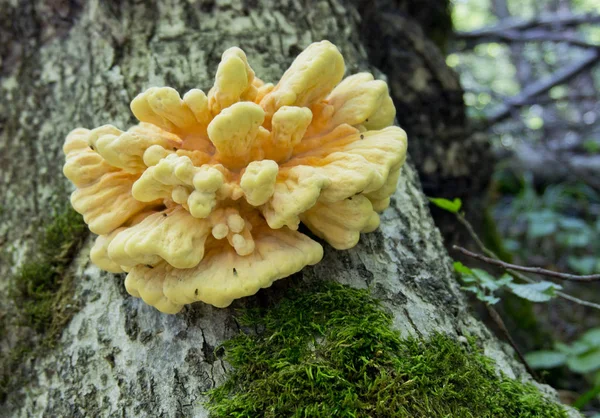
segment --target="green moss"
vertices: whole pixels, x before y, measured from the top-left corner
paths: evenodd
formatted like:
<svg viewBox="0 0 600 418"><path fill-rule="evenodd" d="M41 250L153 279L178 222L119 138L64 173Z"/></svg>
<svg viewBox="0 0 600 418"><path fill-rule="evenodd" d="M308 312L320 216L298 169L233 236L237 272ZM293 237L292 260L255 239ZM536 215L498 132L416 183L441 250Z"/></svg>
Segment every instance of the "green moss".
<svg viewBox="0 0 600 418"><path fill-rule="evenodd" d="M19 332L23 337L16 344L10 352L0 360L0 402L4 399L7 393L19 383L22 383L22 377L18 372L19 366L29 357L43 349L53 347L60 333L77 309L72 299L73 291L73 277L66 272L81 243L87 234L87 229L81 216L69 207L55 215L46 227L42 229L35 241L35 247L29 259L22 264L10 281L9 294L14 303L15 311L3 315L0 328L6 333L10 328L19 327L29 329L29 332Z"/></svg>
<svg viewBox="0 0 600 418"><path fill-rule="evenodd" d="M259 333L243 333L223 344L226 359L234 368L223 385L209 392L208 407L214 417L516 417L559 417L567 415L561 406L543 397L534 386L496 375L491 359L484 356L473 341L463 345L444 335L436 334L426 341L413 338L402 339L391 327L392 319L367 292L331 283L323 283L301 293L294 291L276 306L266 309L245 310L239 321L248 329L259 329Z"/></svg>
<svg viewBox="0 0 600 418"><path fill-rule="evenodd" d="M11 295L19 312L20 325L28 326L42 333L48 332L55 319L57 308L64 304L59 303L64 296L65 285L69 285L70 277L65 272L70 263L72 258L87 230L81 216L70 207L60 214L56 214L52 221L42 232L33 257L22 265L13 278Z"/></svg>

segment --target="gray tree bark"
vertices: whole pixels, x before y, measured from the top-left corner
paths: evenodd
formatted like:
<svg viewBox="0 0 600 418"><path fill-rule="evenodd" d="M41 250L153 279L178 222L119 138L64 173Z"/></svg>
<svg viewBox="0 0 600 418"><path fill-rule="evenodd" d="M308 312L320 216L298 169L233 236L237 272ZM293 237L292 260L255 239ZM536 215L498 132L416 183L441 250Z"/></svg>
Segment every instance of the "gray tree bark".
<svg viewBox="0 0 600 418"><path fill-rule="evenodd" d="M135 122L127 105L135 95L147 87L168 85L180 91L210 87L221 53L234 44L244 49L259 78L276 81L294 58L309 43L326 38L338 46L345 57L349 73L372 69L360 36L360 16L352 4L336 0L317 0L306 3L299 0L174 0L157 3L90 0L86 3L58 1L4 2L0 6L5 11L0 30L2 69L0 112L0 193L4 210L0 214L0 239L2 244L1 287L7 289L6 277L27 257L37 220L47 218L53 203L68 200L69 186L62 174L62 142L69 131L78 126L90 128L109 123L124 129ZM206 416L200 393L220 383L228 366L213 354L213 348L240 330L232 314L248 300L238 300L227 310L199 304L186 307L179 315L164 315L125 293L122 277L104 273L89 262L90 239L71 264L71 272L76 276L75 301L82 307L64 330L57 348L23 366L31 378L26 385L10 393L1 411L11 416ZM329 279L371 291L395 317L394 325L405 335L426 335L439 331L454 336L475 335L505 375L530 380L510 350L471 315L456 283L440 235L431 218L415 169L410 163L405 166L390 208L384 212L380 229L364 236L354 249L338 252L326 246L324 261L259 292L254 298L269 298L290 284ZM427 73L426 65L444 65L435 59L423 60L434 48L415 23L413 34L428 48L403 50L406 62L425 66L413 70ZM16 308L3 291L0 306L6 315ZM427 88L427 80L414 76L412 92ZM3 353L10 349L11 337L2 342ZM418 126L419 115L412 115L413 128Z"/></svg>

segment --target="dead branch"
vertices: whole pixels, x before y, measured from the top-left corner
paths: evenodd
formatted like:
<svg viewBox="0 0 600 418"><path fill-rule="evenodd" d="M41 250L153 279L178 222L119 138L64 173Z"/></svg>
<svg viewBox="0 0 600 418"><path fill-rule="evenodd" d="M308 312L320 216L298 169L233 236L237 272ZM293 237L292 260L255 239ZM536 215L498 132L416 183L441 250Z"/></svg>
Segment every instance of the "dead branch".
<svg viewBox="0 0 600 418"><path fill-rule="evenodd" d="M577 275L553 271L541 268L542 267L529 267L512 264L476 253L470 251L460 246L454 245L453 248L467 256L477 259L486 263L500 267L506 270L510 269L524 272L537 274L560 279L565 280L581 282L591 282L600 280L600 274L584 275Z"/></svg>
<svg viewBox="0 0 600 418"><path fill-rule="evenodd" d="M529 102L523 102L524 105L543 104L549 104L565 102L575 102L598 101L600 98L600 96L596 94L574 93L570 93L561 97L542 97L535 99L532 98ZM561 122L560 126L563 127L566 125Z"/></svg>
<svg viewBox="0 0 600 418"><path fill-rule="evenodd" d="M584 24L591 24L600 23L600 14L569 14L550 14L529 19L524 20L517 18L504 19L496 25L468 32L468 36L473 37L482 37L510 31L522 31L537 27L557 27L574 26Z"/></svg>
<svg viewBox="0 0 600 418"><path fill-rule="evenodd" d="M464 48L459 48L460 51L471 49L480 44L499 42L509 43L542 42L564 43L582 48L593 49L600 49L600 45L588 42L573 36L554 33L543 30L538 30L530 32L523 32L511 30L509 31L504 31L482 35L473 34L472 32L460 32L455 34L455 39L466 41Z"/></svg>
<svg viewBox="0 0 600 418"><path fill-rule="evenodd" d="M495 124L511 116L511 112L515 109L522 106L531 101L534 97L546 92L558 85L565 83L594 65L600 58L600 49L586 51L586 52L581 60L571 65L556 71L551 75L541 79L527 86L518 94L509 98L495 111L490 114L485 121L483 128L486 129Z"/></svg>

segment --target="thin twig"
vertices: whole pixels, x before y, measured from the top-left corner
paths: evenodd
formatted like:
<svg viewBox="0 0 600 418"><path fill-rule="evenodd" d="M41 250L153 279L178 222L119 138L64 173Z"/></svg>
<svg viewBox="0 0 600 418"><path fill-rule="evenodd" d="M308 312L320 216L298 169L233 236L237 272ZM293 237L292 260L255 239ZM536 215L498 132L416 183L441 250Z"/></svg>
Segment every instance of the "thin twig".
<svg viewBox="0 0 600 418"><path fill-rule="evenodd" d="M560 291L555 291L556 295L564 299L571 301L580 305L600 310L600 304L595 303L587 301L577 298L565 293ZM514 271L513 274L514 276Z"/></svg>
<svg viewBox="0 0 600 418"><path fill-rule="evenodd" d="M456 213L456 216L460 223L464 225L472 239L474 240L481 251L493 259L500 260L500 258L492 251L486 247L476 233L469 221L460 213ZM557 296L583 306L586 306L591 308L600 310L600 304L587 301L580 299L560 291L555 291ZM528 283L538 283L537 281L530 278L513 269L508 269L509 272L515 277Z"/></svg>
<svg viewBox="0 0 600 418"><path fill-rule="evenodd" d="M486 263L501 267L505 270L510 269L552 277L564 280L583 282L591 282L600 280L600 274L584 275L576 275L548 270L540 267L529 267L517 265L498 260L476 253L470 251L460 246L454 245L452 248L470 257L477 259Z"/></svg>
<svg viewBox="0 0 600 418"><path fill-rule="evenodd" d="M492 251L487 248L481 240L468 220L461 214L457 212L456 216L460 223L464 225L471 237L475 242L480 249L482 251L489 256L495 259L499 259L499 257Z"/></svg>
<svg viewBox="0 0 600 418"><path fill-rule="evenodd" d="M524 356L511 336L505 324L500 315L492 305L485 304L488 312L496 324L500 329L515 351L521 361L525 366L527 371L537 380L539 380L536 373L530 366L526 360Z"/></svg>
<svg viewBox="0 0 600 418"><path fill-rule="evenodd" d="M501 330L517 354L529 373L536 379L538 378L527 362L525 358L512 338L501 317L495 309L490 304L485 304L490 315L497 325ZM472 238L484 253L488 254L493 257L497 257L494 252L488 249L483 243L472 226L463 215L457 212L456 215L460 223L464 225Z"/></svg>

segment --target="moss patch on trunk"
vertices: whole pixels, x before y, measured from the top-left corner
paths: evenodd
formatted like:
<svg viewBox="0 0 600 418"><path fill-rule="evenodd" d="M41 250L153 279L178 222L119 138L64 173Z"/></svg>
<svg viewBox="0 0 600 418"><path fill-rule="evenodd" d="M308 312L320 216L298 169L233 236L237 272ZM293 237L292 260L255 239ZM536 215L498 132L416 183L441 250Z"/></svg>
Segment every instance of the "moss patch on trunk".
<svg viewBox="0 0 600 418"><path fill-rule="evenodd" d="M4 355L0 361L0 402L4 401L8 393L24 381L24 375L21 367L26 360L33 357L44 349L53 348L63 329L77 310L77 306L73 301L73 277L67 270L88 232L82 217L69 206L54 215L52 219L41 231L36 240L36 244L31 256L24 262L10 279L9 294L15 310L2 316L1 333L18 330L19 339L8 354Z"/></svg>
<svg viewBox="0 0 600 418"><path fill-rule="evenodd" d="M273 308L251 309L244 312L239 320L249 330L223 344L226 359L234 368L225 383L209 392L209 400L206 405L213 417L483 417L562 417L567 415L562 406L544 397L534 385L497 375L492 361L483 355L473 338L462 344L445 335L437 334L426 340L403 338L391 327L392 319L365 290L358 290L333 283L322 283L310 289L295 290Z"/></svg>

